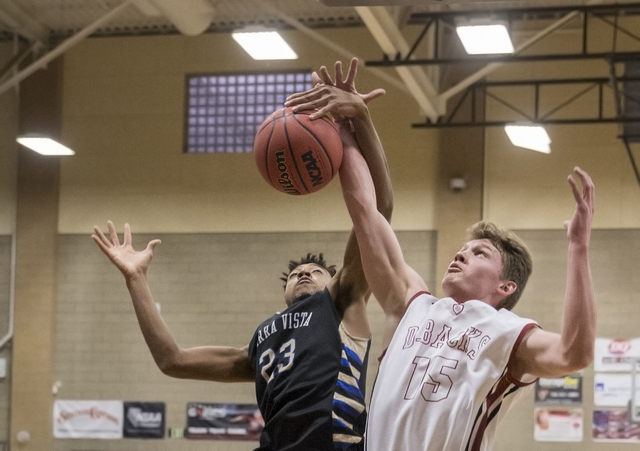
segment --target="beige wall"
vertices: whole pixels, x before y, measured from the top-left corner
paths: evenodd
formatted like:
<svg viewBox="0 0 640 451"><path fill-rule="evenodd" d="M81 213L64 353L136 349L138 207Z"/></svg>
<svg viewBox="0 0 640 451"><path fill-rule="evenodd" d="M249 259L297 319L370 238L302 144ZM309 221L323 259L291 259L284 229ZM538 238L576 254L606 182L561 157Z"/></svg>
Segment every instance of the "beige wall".
<svg viewBox="0 0 640 451"><path fill-rule="evenodd" d="M0 235L10 234L14 231L15 215L15 198L16 194L15 187L16 183L15 172L17 161L17 144L15 140L17 133L18 121L17 110L18 104L16 90L12 90L0 95ZM5 44L0 44L0 61L6 61L13 55L12 46Z"/></svg>
<svg viewBox="0 0 640 451"><path fill-rule="evenodd" d="M77 155L62 162L59 232L64 233L88 233L94 224L102 224L109 218L120 224L128 220L135 231L190 232L349 230L350 223L336 182L313 196L289 197L269 188L256 171L253 154L223 155L186 155L182 153L185 73L299 69L318 69L321 64L331 65L340 57L297 32L284 34L302 58L292 62L255 62L243 53L228 34L210 34L193 38L178 36L90 39L65 54L64 135L69 145L77 150ZM387 86L361 67L356 85L364 92L382 86L388 90L388 95L372 103L371 108L382 142L387 148L393 174L396 199L407 199L398 203L394 218L395 225L403 230L432 229L435 140L436 133L409 129L410 121L419 119L415 102L407 95ZM379 51L364 28L322 31L324 35L366 58L377 58ZM313 214L322 210L321 218Z"/></svg>

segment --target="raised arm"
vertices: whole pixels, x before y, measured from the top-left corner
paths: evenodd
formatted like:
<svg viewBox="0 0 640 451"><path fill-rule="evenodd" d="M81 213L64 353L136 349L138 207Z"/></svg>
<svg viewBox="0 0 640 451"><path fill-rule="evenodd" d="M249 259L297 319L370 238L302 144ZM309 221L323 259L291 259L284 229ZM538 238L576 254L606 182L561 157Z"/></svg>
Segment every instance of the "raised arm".
<svg viewBox="0 0 640 451"><path fill-rule="evenodd" d="M419 275L405 263L400 245L390 225L376 209L375 191L367 162L363 156L367 154L367 149L362 149L363 154L357 149L355 139L351 140L346 136L344 142L344 152L340 175L343 195L356 232L362 258L363 269L372 292L385 312L386 320L383 347L388 344L405 310L407 303L414 294L420 291L428 291L428 287Z"/></svg>
<svg viewBox="0 0 640 451"><path fill-rule="evenodd" d="M147 271L153 255L153 250L160 240L150 241L144 251L135 251L132 246L132 239L129 225L125 223L124 240L121 245L112 221L108 221L110 239L95 225L92 238L100 248L121 272L124 277L132 299L135 311L142 333L156 363L163 373L171 377L225 382L254 381L253 373L248 356L248 347L242 348L207 346L184 349L178 346L157 309L147 282Z"/></svg>
<svg viewBox="0 0 640 451"><path fill-rule="evenodd" d="M575 172L581 181L582 191L578 188L572 176L567 178L576 202L576 210L572 219L565 222L569 243L567 265L567 277L561 333L559 334L536 329L529 333L518 350L516 357L518 370L522 374L529 374L539 377L559 377L581 369L590 364L593 359L596 327L596 310L589 259L589 252L591 225L594 212L594 184L586 172L576 167Z"/></svg>
<svg viewBox="0 0 640 451"><path fill-rule="evenodd" d="M310 91L292 95L285 105L292 106L296 111L314 108L317 112L311 115L312 121L326 115L338 122L341 128L347 128L353 132L361 146L371 149L369 158L378 210L388 222L391 218L393 203L391 182L386 157L370 116L367 105L370 101L383 95L385 91L379 88L366 94L359 93L355 87L358 59L352 58L346 78L343 74L341 61L335 63L335 81L324 66L320 68L320 75L313 73L313 87ZM347 243L342 266L332 280L328 287L336 303L337 308L343 313L344 324L351 333L364 337L370 334L365 311L369 289L362 266L360 252L355 233L352 229Z"/></svg>

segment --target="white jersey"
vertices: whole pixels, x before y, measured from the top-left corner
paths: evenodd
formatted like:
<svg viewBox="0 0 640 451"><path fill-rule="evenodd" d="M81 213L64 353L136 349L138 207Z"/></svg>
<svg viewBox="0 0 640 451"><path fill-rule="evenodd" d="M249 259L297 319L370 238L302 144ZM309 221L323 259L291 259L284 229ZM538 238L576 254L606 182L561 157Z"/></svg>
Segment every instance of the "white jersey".
<svg viewBox="0 0 640 451"><path fill-rule="evenodd" d="M432 451L485 451L490 449L495 435L496 427L514 401L530 388L532 381L526 383L516 380L509 374L508 367L523 337L536 324L533 320L524 319L505 309L497 310L482 301L468 301L460 304L450 298L438 299L423 291L413 297L382 358L372 397L367 427L365 450L370 451Z"/></svg>

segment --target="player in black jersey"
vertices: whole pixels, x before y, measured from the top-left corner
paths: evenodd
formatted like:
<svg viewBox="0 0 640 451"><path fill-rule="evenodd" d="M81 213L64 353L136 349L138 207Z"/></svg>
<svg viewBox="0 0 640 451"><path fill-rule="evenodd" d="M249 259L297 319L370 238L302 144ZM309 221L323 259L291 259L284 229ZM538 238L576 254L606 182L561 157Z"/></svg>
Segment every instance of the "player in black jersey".
<svg viewBox="0 0 640 451"><path fill-rule="evenodd" d="M369 292L362 268L358 245L353 230L348 239L342 267L337 271L325 263L322 257L310 255L291 264L285 279L285 295L286 309L263 322L256 331L249 345L241 348L217 346L206 346L184 349L177 345L157 310L147 282L147 272L157 240L150 241L144 251L133 250L130 226L125 224L123 244L119 240L114 225L108 221L109 239L96 225L92 239L124 275L144 338L159 368L166 374L173 377L224 382L254 381L259 405L265 424L260 440L260 450L322 451L360 449L365 419L364 391L367 359L370 342L370 331L366 316L366 301ZM381 89L359 95L354 84L358 61L353 58L345 80L340 61L335 64L335 82L324 66L313 76L314 88L304 94L292 96L287 104L299 109L314 108L314 99L322 97L323 101L317 115L329 113L343 126L351 128L361 146L375 149L368 162L375 182L378 208L387 219L391 217L392 203L391 185L385 156L370 118L366 103L385 93Z"/></svg>

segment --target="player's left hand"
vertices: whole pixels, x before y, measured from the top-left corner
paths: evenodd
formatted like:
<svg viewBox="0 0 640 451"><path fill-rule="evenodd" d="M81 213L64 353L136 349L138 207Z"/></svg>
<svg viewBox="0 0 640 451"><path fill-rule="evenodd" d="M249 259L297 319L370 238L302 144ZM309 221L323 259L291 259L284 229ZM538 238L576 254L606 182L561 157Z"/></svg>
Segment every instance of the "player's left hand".
<svg viewBox="0 0 640 451"><path fill-rule="evenodd" d="M331 77L326 67L322 65L320 72L322 79L315 71L312 76L313 88L308 91L291 95L284 106L292 106L295 111L315 109L317 113L311 114L310 119L315 119L325 116L329 116L338 121L363 115L367 113L366 105L372 100L385 94L384 89L377 89L365 94L359 93L355 87L355 80L358 62L357 58L352 58L346 79L344 80L341 61L337 61L334 66L335 76L335 82Z"/></svg>
<svg viewBox="0 0 640 451"><path fill-rule="evenodd" d="M564 222L564 225L567 230L567 235L570 241L577 244L588 245L590 239L591 225L594 213L594 208L595 186L588 173L576 166L574 170L576 174L581 180L582 190L579 189L572 175L569 175L567 178L573 193L576 203L576 210L572 219Z"/></svg>

